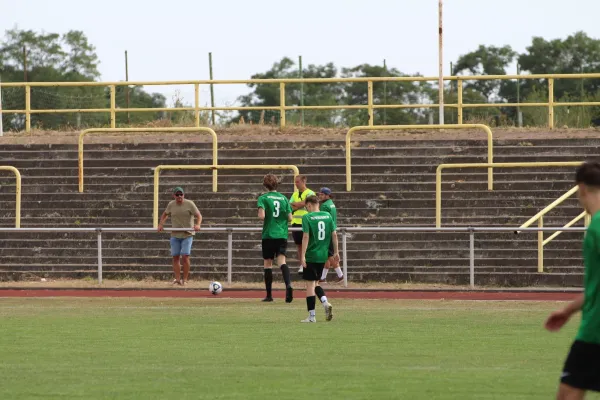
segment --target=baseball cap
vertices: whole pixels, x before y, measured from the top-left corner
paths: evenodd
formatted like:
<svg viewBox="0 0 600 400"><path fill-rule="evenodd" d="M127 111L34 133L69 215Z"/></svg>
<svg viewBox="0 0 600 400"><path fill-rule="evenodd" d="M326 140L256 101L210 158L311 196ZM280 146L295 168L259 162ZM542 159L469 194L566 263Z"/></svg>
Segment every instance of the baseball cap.
<svg viewBox="0 0 600 400"><path fill-rule="evenodd" d="M175 189L174 187L173 193L176 194L177 192L181 192L183 194L185 193L182 187L176 187Z"/></svg>
<svg viewBox="0 0 600 400"><path fill-rule="evenodd" d="M326 195L331 195L332 192L331 189L330 189L326 187L322 187L320 190L320 193L322 193Z"/></svg>

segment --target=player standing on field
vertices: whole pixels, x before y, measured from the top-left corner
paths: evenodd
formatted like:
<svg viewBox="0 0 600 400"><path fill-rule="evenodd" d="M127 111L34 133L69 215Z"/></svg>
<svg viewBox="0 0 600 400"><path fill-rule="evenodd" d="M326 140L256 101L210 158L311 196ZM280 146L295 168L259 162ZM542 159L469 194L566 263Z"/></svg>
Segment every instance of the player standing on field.
<svg viewBox="0 0 600 400"><path fill-rule="evenodd" d="M316 319L315 307L316 303L316 296L318 296L325 310L326 320L329 321L333 318L332 305L329 303L324 291L318 284L319 279L323 271L323 268L328 259L328 253L329 245L333 239L334 251L334 258L339 260L337 235L334 226L333 219L329 213L320 211L319 206L319 201L316 196L308 196L305 201L308 214L304 215L302 223L303 235L302 243L301 264L304 267L303 272L303 278L306 282L306 301L309 314L308 318L300 322L315 323Z"/></svg>
<svg viewBox="0 0 600 400"><path fill-rule="evenodd" d="M305 199L309 196L313 196L316 194L311 190L306 187L307 177L303 175L295 176L295 185L299 192L294 192L290 199L290 203L293 213L292 227L297 228L302 227L302 218L307 212L305 205ZM299 231L298 232L294 231L292 234L293 239L297 247L297 255L299 261L300 259L301 253L303 232ZM302 265L298 272L302 275Z"/></svg>
<svg viewBox="0 0 600 400"><path fill-rule="evenodd" d="M263 221L262 238L262 252L264 263L264 279L266 291L266 297L261 301L268 302L272 302L272 282L273 280L272 269L273 260L276 259L277 263L281 270L286 287L286 302L291 303L293 299L293 289L291 285L290 274L289 269L286 263L286 255L288 235L288 224L292 219L291 207L286 197L276 191L278 184L277 177L271 174L264 176L263 185L269 192L260 196L257 202L258 212L258 217Z"/></svg>
<svg viewBox="0 0 600 400"><path fill-rule="evenodd" d="M320 189L318 196L321 203L320 206L320 210L329 213L332 217L334 226L334 230L337 230L337 210L332 198L332 191L326 187ZM329 258L326 263L319 281L320 283L326 282L326 279L330 266L333 266L337 276L337 282L341 282L344 278L343 273L340 267L339 260L334 258L334 254L333 241L331 241L329 247L328 254Z"/></svg>
<svg viewBox="0 0 600 400"><path fill-rule="evenodd" d="M579 188L578 192L580 203L591 217L591 222L588 227L583 242L583 254L585 271L584 276L584 292L562 310L551 313L544 326L550 331L558 331L577 311L582 310L582 317L580 326L564 365L557 397L558 400L578 400L584 398L586 391L595 391L600 392L600 162L586 162L577 169L575 181Z"/></svg>

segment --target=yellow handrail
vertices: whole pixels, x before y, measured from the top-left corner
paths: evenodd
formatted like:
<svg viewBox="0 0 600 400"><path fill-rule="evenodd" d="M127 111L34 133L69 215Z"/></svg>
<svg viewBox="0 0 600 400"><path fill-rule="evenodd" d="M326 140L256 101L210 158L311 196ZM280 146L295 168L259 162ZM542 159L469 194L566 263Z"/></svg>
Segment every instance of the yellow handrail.
<svg viewBox="0 0 600 400"><path fill-rule="evenodd" d="M249 169L263 169L272 170L276 169L278 170L289 169L293 171L294 175L294 182L296 177L299 175L299 169L294 165L215 165L211 166L203 165L160 165L155 168L154 173L153 209L153 226L158 228L158 216L159 184L160 172L163 170L211 170L215 171L221 169L226 170ZM294 183L294 192L298 191Z"/></svg>
<svg viewBox="0 0 600 400"><path fill-rule="evenodd" d="M578 191L578 186L575 186L540 211L519 227L522 228L526 228L537 221L538 223L538 227L543 228L543 217L549 212L555 208ZM538 272L544 272L544 251L543 253L544 246L550 242L563 232L559 230L544 240L544 231L539 231L537 236L538 244ZM569 228L583 218L585 222L585 226L587 226L589 221L589 215L584 211L565 225L563 228ZM518 230L514 233L521 233Z"/></svg>
<svg viewBox="0 0 600 400"><path fill-rule="evenodd" d="M443 125L395 125L373 126L356 126L349 129L346 135L346 190L351 191L352 184L351 171L351 137L354 132L359 131L384 130L395 130L426 129L430 130L445 129L479 129L484 131L487 135L487 140L488 148L487 150L488 164L493 163L493 135L491 129L487 125L479 124L474 124L452 125L445 124ZM488 190L493 190L493 168L488 168Z"/></svg>
<svg viewBox="0 0 600 400"><path fill-rule="evenodd" d="M476 163L454 164L442 164L437 167L436 174L436 227L441 227L441 200L442 184L441 186L442 171L445 169L472 168L507 168L530 167L569 167L578 166L582 164L581 160L574 162L525 162L503 163Z"/></svg>
<svg viewBox="0 0 600 400"><path fill-rule="evenodd" d="M12 166L0 166L0 170L13 172L15 176L16 180L16 186L15 190L16 194L15 217L15 227L20 229L21 209L21 175L18 169Z"/></svg>
<svg viewBox="0 0 600 400"><path fill-rule="evenodd" d="M84 188L84 157L83 148L84 144L83 140L86 135L92 133L120 133L163 132L186 133L191 133L206 132L210 134L212 138L212 165L215 166L218 164L218 140L215 131L210 128L202 127L179 127L175 128L98 128L86 129L80 133L78 143L78 157L79 179L79 193L83 192ZM217 192L217 169L213 169L213 192Z"/></svg>
<svg viewBox="0 0 600 400"><path fill-rule="evenodd" d="M113 82L3 82L0 86L7 87L23 87L25 91L25 109L0 109L0 114L25 114L25 128L28 133L31 128L31 114L42 113L69 113L102 112L110 113L111 127L116 128L116 113L123 112L190 111L194 111L195 126L199 126L199 112L207 110L278 110L280 114L280 123L282 128L286 125L285 111L292 110L367 109L369 117L368 125L373 125L373 109L398 108L439 108L439 104L373 104L373 82L437 82L440 77L356 77L351 78L254 79L244 80L208 80ZM452 76L442 77L443 81L457 81L458 98L456 104L444 104L445 107L457 108L458 114L458 124L462 124L464 108L497 107L548 107L548 128L554 128L554 108L568 106L599 106L600 102L554 102L554 79L600 79L600 73L587 73L585 74L552 74L506 75ZM548 80L548 101L533 103L463 103L463 82L477 80ZM315 83L328 84L346 82L367 82L367 104L355 105L320 106L307 106L285 105L285 85L297 83ZM279 106L249 107L200 107L199 98L199 85L214 85L217 84L280 84L280 102ZM149 86L156 85L194 85L194 107L176 108L116 108L116 87L127 85ZM31 109L31 87L108 87L110 91L110 107L94 109Z"/></svg>

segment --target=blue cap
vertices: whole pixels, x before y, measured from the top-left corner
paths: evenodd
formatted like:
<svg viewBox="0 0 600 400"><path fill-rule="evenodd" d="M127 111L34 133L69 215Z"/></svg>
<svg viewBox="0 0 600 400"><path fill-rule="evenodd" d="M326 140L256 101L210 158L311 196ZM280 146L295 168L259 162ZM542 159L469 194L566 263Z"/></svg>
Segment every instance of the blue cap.
<svg viewBox="0 0 600 400"><path fill-rule="evenodd" d="M332 192L331 189L330 189L326 187L323 187L321 188L319 193L321 193L327 195L331 195Z"/></svg>

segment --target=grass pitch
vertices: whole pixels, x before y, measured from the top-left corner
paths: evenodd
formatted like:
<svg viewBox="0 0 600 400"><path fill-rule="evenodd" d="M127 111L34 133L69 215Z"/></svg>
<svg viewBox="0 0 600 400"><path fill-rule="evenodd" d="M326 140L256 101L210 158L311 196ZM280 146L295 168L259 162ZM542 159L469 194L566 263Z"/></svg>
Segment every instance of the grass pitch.
<svg viewBox="0 0 600 400"><path fill-rule="evenodd" d="M7 399L425 399L548 399L554 396L561 368L579 321L576 317L561 333L549 334L542 329L543 320L559 303L368 300L331 300L334 305L334 321L325 323L322 308L317 304L318 324L300 324L300 320L306 317L305 302L299 297L290 306L281 301L265 305L257 300L217 299L114 299L100 298L0 299L0 399Z"/></svg>

